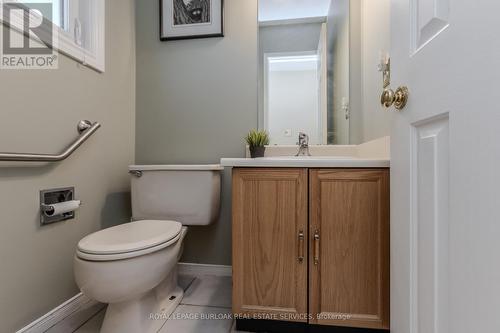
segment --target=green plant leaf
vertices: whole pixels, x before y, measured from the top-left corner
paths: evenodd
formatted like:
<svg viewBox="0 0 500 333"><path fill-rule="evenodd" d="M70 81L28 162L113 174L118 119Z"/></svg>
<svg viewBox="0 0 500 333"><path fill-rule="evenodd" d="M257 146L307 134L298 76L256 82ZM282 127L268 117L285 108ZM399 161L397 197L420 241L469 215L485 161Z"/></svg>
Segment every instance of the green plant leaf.
<svg viewBox="0 0 500 333"><path fill-rule="evenodd" d="M249 132L245 138L246 143L251 147L260 147L264 146L269 145L270 140L269 139L269 135L266 130L265 132L264 130L260 131L254 129Z"/></svg>

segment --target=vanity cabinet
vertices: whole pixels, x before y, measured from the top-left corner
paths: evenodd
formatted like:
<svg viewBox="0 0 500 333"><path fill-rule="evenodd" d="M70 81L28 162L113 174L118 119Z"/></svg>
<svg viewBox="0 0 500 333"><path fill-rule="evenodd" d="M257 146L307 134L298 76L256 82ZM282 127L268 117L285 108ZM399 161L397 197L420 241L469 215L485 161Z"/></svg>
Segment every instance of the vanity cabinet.
<svg viewBox="0 0 500 333"><path fill-rule="evenodd" d="M311 247L309 278L309 311L312 315L311 323L325 325L385 329L389 328L389 173L387 169L374 170L358 169L354 170L323 169L310 171L310 207L309 228Z"/></svg>
<svg viewBox="0 0 500 333"><path fill-rule="evenodd" d="M308 273L306 239L308 228L308 169L255 169L233 169L233 312L256 315L263 315L265 319L274 318L290 321L307 322L307 318L300 317L307 312L307 279Z"/></svg>
<svg viewBox="0 0 500 333"><path fill-rule="evenodd" d="M233 312L251 318L334 326L381 329L389 329L389 169L383 169L233 168Z"/></svg>

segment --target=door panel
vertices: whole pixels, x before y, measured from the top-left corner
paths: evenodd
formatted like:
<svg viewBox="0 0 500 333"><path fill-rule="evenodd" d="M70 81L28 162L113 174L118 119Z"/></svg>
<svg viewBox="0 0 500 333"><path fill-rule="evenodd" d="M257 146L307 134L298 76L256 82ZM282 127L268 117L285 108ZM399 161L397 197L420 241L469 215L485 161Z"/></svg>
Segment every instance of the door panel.
<svg viewBox="0 0 500 333"><path fill-rule="evenodd" d="M306 322L307 304L307 255L302 262L298 260L299 252L301 245L307 252L307 169L233 169L233 312L252 315L265 314L270 316L262 319L271 319ZM304 243L300 245L299 232L304 232Z"/></svg>
<svg viewBox="0 0 500 333"><path fill-rule="evenodd" d="M441 207L448 207L448 177L449 149L448 116L444 115L427 121L414 124L414 139L412 143L412 152L415 167L412 171L412 185L416 208L411 221L411 263L412 279L411 292L412 306L415 312L412 328L415 332L437 333L448 332L448 310L449 306L448 273L449 262L448 255L449 239L448 210Z"/></svg>
<svg viewBox="0 0 500 333"><path fill-rule="evenodd" d="M449 25L449 13L450 7L449 0L411 0L411 17L412 21L411 26L413 50L415 53L422 48L446 29Z"/></svg>
<svg viewBox="0 0 500 333"><path fill-rule="evenodd" d="M500 267L497 263L500 251L498 213L500 202L498 187L500 183L500 156L498 90L497 83L500 76L500 45L498 41L500 2L489 0L391 0L391 72L393 86L406 85L410 92L410 99L405 109L395 114L392 126L391 145L391 330L395 333L449 333L498 332L500 327Z"/></svg>
<svg viewBox="0 0 500 333"><path fill-rule="evenodd" d="M389 322L389 197L389 170L310 170L310 293L310 312L313 318L312 323L327 325L373 328L389 328ZM318 247L314 236L317 232L320 236L319 243L319 263L315 264Z"/></svg>

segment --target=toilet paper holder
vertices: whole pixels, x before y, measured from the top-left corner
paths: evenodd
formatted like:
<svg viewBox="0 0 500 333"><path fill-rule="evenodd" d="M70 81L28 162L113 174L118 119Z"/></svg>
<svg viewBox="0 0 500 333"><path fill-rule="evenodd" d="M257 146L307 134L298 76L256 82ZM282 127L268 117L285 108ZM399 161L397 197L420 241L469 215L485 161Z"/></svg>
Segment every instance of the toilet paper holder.
<svg viewBox="0 0 500 333"><path fill-rule="evenodd" d="M40 225L42 226L58 222L66 221L75 218L75 210L77 210L82 202L75 200L75 192L74 187L70 187L66 188L62 188L45 190L40 191Z"/></svg>

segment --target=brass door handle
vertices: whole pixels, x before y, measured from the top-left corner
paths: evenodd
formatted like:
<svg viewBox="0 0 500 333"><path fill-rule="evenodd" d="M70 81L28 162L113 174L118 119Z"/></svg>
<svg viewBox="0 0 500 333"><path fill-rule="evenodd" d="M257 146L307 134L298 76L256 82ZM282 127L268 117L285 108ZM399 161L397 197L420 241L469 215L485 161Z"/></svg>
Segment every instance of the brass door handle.
<svg viewBox="0 0 500 333"><path fill-rule="evenodd" d="M319 264L320 246L320 234L319 230L316 230L314 236L314 252L313 257L314 265L318 265Z"/></svg>
<svg viewBox="0 0 500 333"><path fill-rule="evenodd" d="M304 260L304 244L305 236L303 231L302 230L299 232L298 239L298 260L301 264Z"/></svg>
<svg viewBox="0 0 500 333"><path fill-rule="evenodd" d="M385 56L384 55L379 66L379 71L383 72L383 86L384 90L381 96L381 103L383 107L388 108L394 105L395 108L399 111L403 109L407 105L409 95L409 91L407 87L403 86L399 87L394 91L389 87L391 82L391 61L389 57Z"/></svg>
<svg viewBox="0 0 500 333"><path fill-rule="evenodd" d="M393 105L398 110L402 110L406 105L408 101L409 95L409 91L407 87L403 86L398 88L395 92L389 88L385 88L381 96L381 102L382 106L388 108Z"/></svg>

